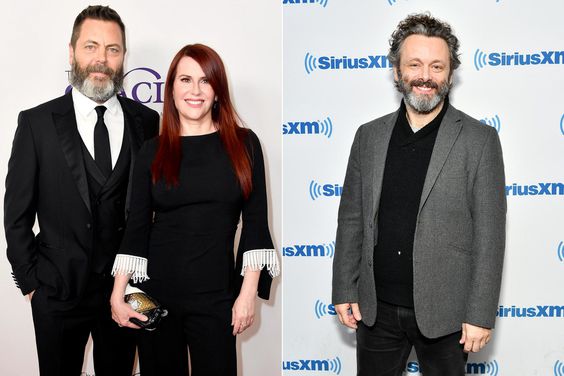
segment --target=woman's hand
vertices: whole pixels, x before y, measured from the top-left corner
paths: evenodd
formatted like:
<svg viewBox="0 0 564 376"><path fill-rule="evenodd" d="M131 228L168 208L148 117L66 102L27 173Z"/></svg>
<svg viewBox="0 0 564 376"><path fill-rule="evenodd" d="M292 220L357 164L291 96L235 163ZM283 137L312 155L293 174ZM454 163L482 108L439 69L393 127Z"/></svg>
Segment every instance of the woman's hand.
<svg viewBox="0 0 564 376"><path fill-rule="evenodd" d="M112 319L121 327L127 327L137 329L141 329L137 326L129 321L130 318L137 318L142 321L146 321L148 318L132 309L130 305L125 302L124 298L126 286L131 276L130 274L117 274L114 278L114 284L110 300L112 315Z"/></svg>
<svg viewBox="0 0 564 376"><path fill-rule="evenodd" d="M115 296L113 293L110 302L112 314L112 319L121 327L127 327L137 329L141 329L136 325L129 321L130 318L137 318L142 321L146 321L148 318L132 309L130 305L123 300L123 295L116 294Z"/></svg>
<svg viewBox="0 0 564 376"><path fill-rule="evenodd" d="M232 320L231 324L233 327L233 335L241 334L241 333L252 325L254 321L255 305L255 294L247 294L241 293L237 298L233 306L232 311Z"/></svg>

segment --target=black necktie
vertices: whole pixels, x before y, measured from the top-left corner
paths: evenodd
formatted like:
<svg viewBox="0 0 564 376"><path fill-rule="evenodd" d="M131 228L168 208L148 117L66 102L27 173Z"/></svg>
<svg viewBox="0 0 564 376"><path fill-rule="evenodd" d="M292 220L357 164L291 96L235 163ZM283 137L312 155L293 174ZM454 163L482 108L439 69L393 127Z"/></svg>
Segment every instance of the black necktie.
<svg viewBox="0 0 564 376"><path fill-rule="evenodd" d="M111 153L108 130L104 122L104 113L106 110L106 106L97 106L95 108L97 115L97 121L94 130L94 148L95 160L98 166L107 178L110 175L112 170Z"/></svg>

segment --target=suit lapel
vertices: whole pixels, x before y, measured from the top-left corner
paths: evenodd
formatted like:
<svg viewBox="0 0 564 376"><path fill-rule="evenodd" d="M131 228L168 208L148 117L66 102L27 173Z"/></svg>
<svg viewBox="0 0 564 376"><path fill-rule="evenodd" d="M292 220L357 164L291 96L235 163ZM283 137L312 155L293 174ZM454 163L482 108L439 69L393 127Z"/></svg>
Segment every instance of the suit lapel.
<svg viewBox="0 0 564 376"><path fill-rule="evenodd" d="M70 91L65 98L65 103L64 107L60 113L53 113L53 120L60 144L61 148L76 184L77 188L82 199L91 214L91 209L89 196L88 185L81 147L81 139L78 132L75 114Z"/></svg>
<svg viewBox="0 0 564 376"><path fill-rule="evenodd" d="M419 212L420 212L426 201L434 185L439 174L442 169L451 150L460 132L462 125L460 116L457 110L453 107L450 104L439 128L437 136L429 164L423 189L419 207Z"/></svg>
<svg viewBox="0 0 564 376"><path fill-rule="evenodd" d="M384 119L383 124L375 127L372 139L368 139L369 145L373 145L372 154L367 164L367 166L369 173L373 173L373 207L372 218L375 218L378 209L382 186L383 177L387 152L392 132L398 116L399 110Z"/></svg>
<svg viewBox="0 0 564 376"><path fill-rule="evenodd" d="M144 140L144 136L142 118L140 114L135 112L122 97L118 96L124 115L124 123L125 127L124 134L124 138L127 134L129 138L129 142L131 161L129 169L129 182L131 182L137 153L141 146ZM126 215L129 210L131 191L131 184L129 183L128 185L125 205Z"/></svg>

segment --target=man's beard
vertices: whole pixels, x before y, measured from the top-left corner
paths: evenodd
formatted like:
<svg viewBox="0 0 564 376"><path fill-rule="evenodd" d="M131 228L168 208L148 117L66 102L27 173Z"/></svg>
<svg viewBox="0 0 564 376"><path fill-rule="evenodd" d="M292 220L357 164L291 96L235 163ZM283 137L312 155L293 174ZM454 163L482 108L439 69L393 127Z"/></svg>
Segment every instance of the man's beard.
<svg viewBox="0 0 564 376"><path fill-rule="evenodd" d="M106 101L122 89L123 79L123 67L120 67L118 71L116 71L102 64L92 65L82 69L74 59L71 69L69 80L70 84L80 92L94 101L101 103ZM108 75L109 79L102 83L102 81L95 78L90 78L89 74L94 72Z"/></svg>
<svg viewBox="0 0 564 376"><path fill-rule="evenodd" d="M451 85L445 80L440 86L434 81L430 79L428 80L423 80L422 78L405 83L402 77L401 73L398 69L398 79L395 83L399 92L403 94L405 102L417 112L423 114L427 114L431 112L444 101L449 92ZM435 94L430 95L420 94L415 94L413 91L413 87L422 87L420 86L433 88L437 90Z"/></svg>

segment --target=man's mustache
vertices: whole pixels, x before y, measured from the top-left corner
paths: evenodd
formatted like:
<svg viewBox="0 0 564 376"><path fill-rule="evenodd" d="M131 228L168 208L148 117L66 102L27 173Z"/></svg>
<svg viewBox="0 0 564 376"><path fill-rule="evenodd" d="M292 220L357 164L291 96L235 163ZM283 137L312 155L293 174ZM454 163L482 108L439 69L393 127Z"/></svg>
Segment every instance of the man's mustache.
<svg viewBox="0 0 564 376"><path fill-rule="evenodd" d="M86 71L88 74L91 73L100 73L105 74L111 77L115 76L115 71L107 66L106 66L102 64L97 64L90 66L86 67Z"/></svg>
<svg viewBox="0 0 564 376"><path fill-rule="evenodd" d="M410 81L410 83L409 83L411 87L425 87L438 89L438 84L432 80L431 79L427 80L421 79L422 78L419 79Z"/></svg>

